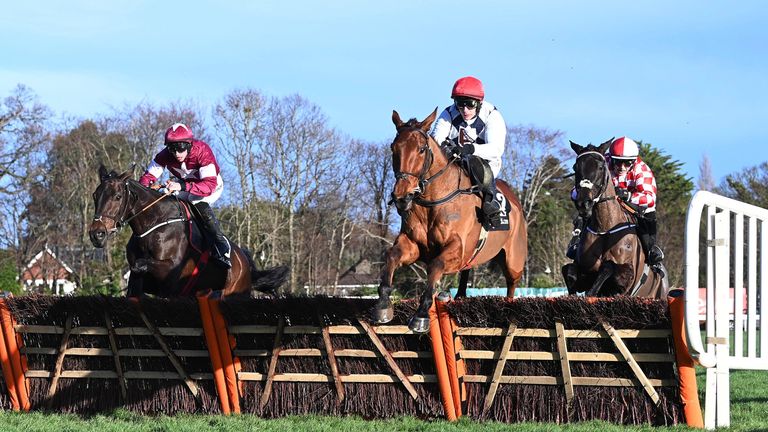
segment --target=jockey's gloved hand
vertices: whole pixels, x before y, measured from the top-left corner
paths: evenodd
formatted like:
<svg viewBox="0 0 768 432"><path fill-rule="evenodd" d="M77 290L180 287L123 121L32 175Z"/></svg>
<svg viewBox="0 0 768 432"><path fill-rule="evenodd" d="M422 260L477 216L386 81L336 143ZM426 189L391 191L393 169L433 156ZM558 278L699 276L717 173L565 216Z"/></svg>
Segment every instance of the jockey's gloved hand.
<svg viewBox="0 0 768 432"><path fill-rule="evenodd" d="M458 144L451 140L445 139L441 145L445 153L449 158L454 157L461 157L461 149Z"/></svg>
<svg viewBox="0 0 768 432"><path fill-rule="evenodd" d="M472 144L465 144L459 148L462 155L470 155L474 154L475 148L476 147Z"/></svg>
<svg viewBox="0 0 768 432"><path fill-rule="evenodd" d="M621 188L616 190L616 196L620 199L625 202L628 202L631 196L631 193L626 189L621 189Z"/></svg>

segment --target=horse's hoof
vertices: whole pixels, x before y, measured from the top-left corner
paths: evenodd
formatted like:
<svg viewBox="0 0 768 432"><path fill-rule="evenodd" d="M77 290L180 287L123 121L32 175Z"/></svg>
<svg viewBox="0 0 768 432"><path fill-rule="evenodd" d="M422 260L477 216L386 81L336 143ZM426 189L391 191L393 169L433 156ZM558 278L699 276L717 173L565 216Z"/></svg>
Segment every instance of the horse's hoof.
<svg viewBox="0 0 768 432"><path fill-rule="evenodd" d="M430 322L429 318L422 318L413 316L409 322L409 329L415 333L423 334L429 332Z"/></svg>
<svg viewBox="0 0 768 432"><path fill-rule="evenodd" d="M379 324L385 324L390 322L393 318L393 306L390 304L387 308L381 309L377 309L375 308L371 310L371 319L374 323Z"/></svg>

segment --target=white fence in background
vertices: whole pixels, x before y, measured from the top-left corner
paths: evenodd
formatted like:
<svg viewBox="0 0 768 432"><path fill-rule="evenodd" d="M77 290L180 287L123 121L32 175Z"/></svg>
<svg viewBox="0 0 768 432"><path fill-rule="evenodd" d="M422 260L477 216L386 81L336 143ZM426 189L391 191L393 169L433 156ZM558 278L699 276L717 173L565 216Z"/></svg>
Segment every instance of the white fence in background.
<svg viewBox="0 0 768 432"><path fill-rule="evenodd" d="M768 210L704 191L695 194L688 208L685 244L686 330L690 353L701 365L707 368L704 422L707 429L730 426L729 371L735 369L768 370L768 326L762 318L768 313ZM699 288L706 288L706 338L702 340L700 329L700 313ZM706 259L700 263L700 245L706 248ZM701 284L699 274L705 274L706 285ZM705 239L700 238L702 226L706 234Z"/></svg>

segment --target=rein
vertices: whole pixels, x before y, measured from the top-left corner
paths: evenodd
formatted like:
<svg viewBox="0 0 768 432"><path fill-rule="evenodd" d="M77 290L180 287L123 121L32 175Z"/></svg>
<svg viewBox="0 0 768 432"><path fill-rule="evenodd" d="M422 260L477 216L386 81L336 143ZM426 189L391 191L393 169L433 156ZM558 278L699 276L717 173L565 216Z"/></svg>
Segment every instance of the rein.
<svg viewBox="0 0 768 432"><path fill-rule="evenodd" d="M438 172L428 178L425 178L434 160L434 155L431 149L429 135L419 127L407 127L398 129L398 135L404 131L415 131L420 133L425 139L425 145L419 148L419 152L426 152L421 171L418 175L408 172L400 171L396 172L395 177L396 181L412 176L418 180L418 184L413 202L424 207L434 207L453 200L457 196L463 194L474 194L478 188L474 186L467 189L460 189L458 188L446 196L436 200L429 200L422 198L426 191L426 187L433 181L447 171L451 164L459 158L453 155L448 161ZM388 204L394 203L393 198Z"/></svg>
<svg viewBox="0 0 768 432"><path fill-rule="evenodd" d="M119 220L117 216L110 216L100 215L92 220L103 222L102 216L111 219L115 222L115 223L113 228L109 230L109 235L119 231L132 220L146 211L165 198L172 195L172 192L168 191L140 210L131 216L124 220L123 221L123 216L128 209L129 205L129 199L131 195L135 196L131 191L129 187L130 185L129 181L125 181L124 183L126 194L125 204L120 206L125 208L118 212L120 213ZM183 218L170 219L153 226L142 234L135 234L139 237L142 238L161 227L172 223L185 221L184 217Z"/></svg>

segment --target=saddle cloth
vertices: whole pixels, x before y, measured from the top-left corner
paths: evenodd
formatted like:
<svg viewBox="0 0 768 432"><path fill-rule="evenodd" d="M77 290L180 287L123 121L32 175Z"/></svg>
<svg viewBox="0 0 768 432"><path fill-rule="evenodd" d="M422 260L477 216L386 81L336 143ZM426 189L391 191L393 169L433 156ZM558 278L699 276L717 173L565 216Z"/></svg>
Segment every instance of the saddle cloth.
<svg viewBox="0 0 768 432"><path fill-rule="evenodd" d="M500 213L500 222L498 226L492 227L490 223L486 219L486 217L481 208L476 208L478 219L486 231L505 231L509 230L510 213L512 209L511 203L505 198L501 192L497 192L496 201L500 201L500 206L502 209Z"/></svg>

